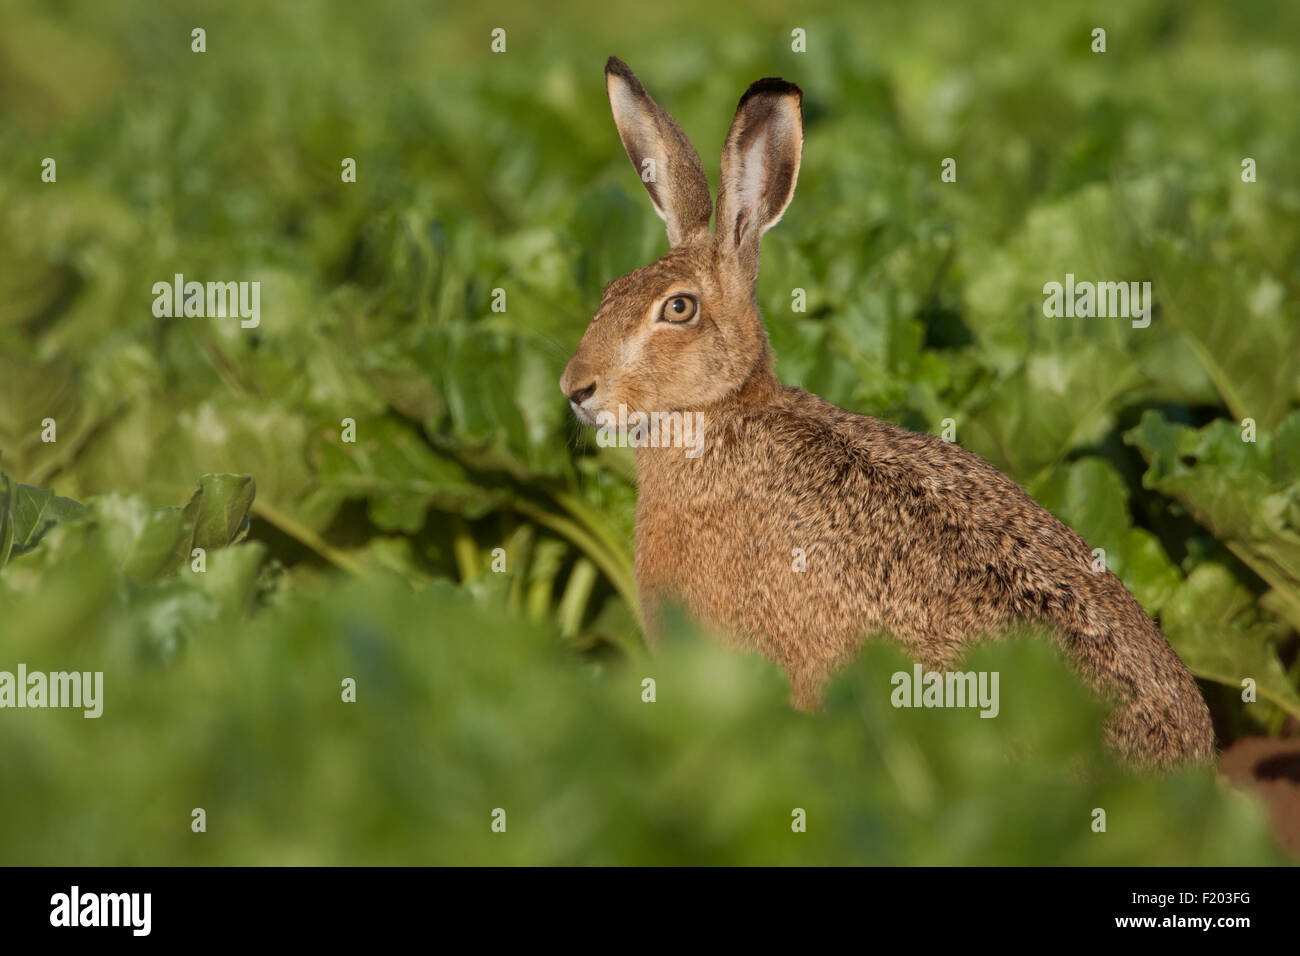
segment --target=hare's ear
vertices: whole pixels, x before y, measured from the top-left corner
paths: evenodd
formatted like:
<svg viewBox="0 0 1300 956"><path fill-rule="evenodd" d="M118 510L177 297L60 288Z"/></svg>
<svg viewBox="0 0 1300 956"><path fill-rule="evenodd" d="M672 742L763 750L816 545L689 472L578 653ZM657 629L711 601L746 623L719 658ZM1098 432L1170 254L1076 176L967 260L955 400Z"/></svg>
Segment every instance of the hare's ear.
<svg viewBox="0 0 1300 956"><path fill-rule="evenodd" d="M741 98L722 152L715 241L719 257L733 262L746 276L757 278L759 242L763 233L778 222L793 197L800 163L803 137L800 88L780 79L766 78L753 83Z"/></svg>
<svg viewBox="0 0 1300 956"><path fill-rule="evenodd" d="M670 246L676 247L707 232L712 212L712 199L699 155L679 125L649 95L628 66L612 56L606 64L606 88L617 129L626 151L649 194L657 213L665 222Z"/></svg>

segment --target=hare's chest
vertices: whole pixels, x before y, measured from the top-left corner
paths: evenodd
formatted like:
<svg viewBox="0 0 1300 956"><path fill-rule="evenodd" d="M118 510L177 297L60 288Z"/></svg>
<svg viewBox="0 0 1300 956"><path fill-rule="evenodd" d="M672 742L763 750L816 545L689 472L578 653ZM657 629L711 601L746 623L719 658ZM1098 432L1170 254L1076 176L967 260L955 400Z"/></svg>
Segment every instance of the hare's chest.
<svg viewBox="0 0 1300 956"><path fill-rule="evenodd" d="M643 494L638 501L636 572L643 599L651 602L682 601L695 616L728 628L750 623L745 618L761 605L775 582L791 570L792 546L769 507L741 484L725 492L710 493L707 489L692 489L696 493L664 497Z"/></svg>

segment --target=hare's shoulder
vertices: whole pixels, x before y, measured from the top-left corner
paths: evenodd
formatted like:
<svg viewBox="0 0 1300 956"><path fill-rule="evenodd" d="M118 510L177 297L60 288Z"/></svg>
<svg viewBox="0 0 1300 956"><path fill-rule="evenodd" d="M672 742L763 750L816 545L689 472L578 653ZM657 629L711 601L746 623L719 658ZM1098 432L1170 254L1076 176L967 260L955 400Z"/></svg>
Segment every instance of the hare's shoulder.
<svg viewBox="0 0 1300 956"><path fill-rule="evenodd" d="M936 436L914 432L879 419L846 411L809 392L787 387L778 402L769 405L752 423L757 439L768 445L773 464L799 471L813 481L845 490L855 487L877 492L887 491L954 509L1021 513L1035 519L1049 516L1017 483L975 453Z"/></svg>
<svg viewBox="0 0 1300 956"><path fill-rule="evenodd" d="M1015 481L973 452L938 437L914 432L882 420L845 411L810 393L787 389L781 401L770 406L755 424L754 441L767 444L762 466L770 486L782 486L796 497L814 499L843 512L847 517L890 518L900 527L951 540L967 557L984 559L992 548L1013 563L1076 564L1090 554L1081 538L1026 493Z"/></svg>
<svg viewBox="0 0 1300 956"><path fill-rule="evenodd" d="M785 388L780 401L768 405L751 423L754 430L764 434L780 448L792 451L807 459L804 464L819 461L837 469L849 464L880 475L893 475L914 480L966 478L977 482L991 479L1014 483L985 460L961 447L932 435L917 433L877 418L847 411L813 394L794 388Z"/></svg>

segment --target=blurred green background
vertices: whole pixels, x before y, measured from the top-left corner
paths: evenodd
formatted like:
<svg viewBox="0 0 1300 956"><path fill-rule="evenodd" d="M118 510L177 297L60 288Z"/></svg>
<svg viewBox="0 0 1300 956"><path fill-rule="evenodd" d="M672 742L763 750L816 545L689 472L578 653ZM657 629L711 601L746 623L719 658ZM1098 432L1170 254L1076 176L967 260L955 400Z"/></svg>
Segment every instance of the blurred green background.
<svg viewBox="0 0 1300 956"><path fill-rule="evenodd" d="M723 4L719 3L101 3L0 0L0 527L0 670L104 670L106 712L0 711L0 863L1253 863L1279 860L1257 806L1204 771L1143 778L1119 769L1099 745L1099 711L1040 641L1007 641L972 657L1002 675L1002 716L889 708L889 674L906 664L891 647L874 647L837 683L824 716L790 712L782 676L764 662L719 650L683 622L662 654L646 655L632 602L633 467L628 450L600 448L571 421L556 382L607 281L661 255L667 242L612 128L601 72L609 54L624 58L697 144L711 180L738 95L757 77L780 74L805 89L806 148L795 202L765 241L759 295L783 377L847 408L936 433L952 418L958 442L991 460L1100 549L1202 681L1221 737L1294 734L1300 714L1300 122L1300 6L1284 3ZM1044 318L1042 286L1070 272L1081 279L1152 281L1157 310L1147 330L1121 320ZM197 281L260 281L262 320L154 318L152 285L178 273ZM957 159L957 183L939 181L943 158ZM808 811L807 833L790 831L794 807ZM190 831L194 807L207 810L207 833ZM1094 27L1107 30L1107 52L1090 52ZM494 808L507 811L507 833L490 831ZM1256 160L1257 183L1241 182L1243 158ZM343 158L356 159L357 182L341 182ZM57 161L57 182L41 182L43 158ZM357 680L356 703L339 699L345 677ZM506 30L506 52L490 52L492 29ZM807 312L792 313L792 289L806 290ZM206 30L206 53L191 52L193 28ZM207 549L203 574L186 556Z"/></svg>

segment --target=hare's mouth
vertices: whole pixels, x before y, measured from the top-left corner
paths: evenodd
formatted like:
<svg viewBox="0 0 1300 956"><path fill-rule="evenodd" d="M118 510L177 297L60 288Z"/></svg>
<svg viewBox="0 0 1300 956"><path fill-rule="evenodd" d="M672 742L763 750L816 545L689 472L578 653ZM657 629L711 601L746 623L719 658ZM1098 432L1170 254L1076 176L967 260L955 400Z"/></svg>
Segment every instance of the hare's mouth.
<svg viewBox="0 0 1300 956"><path fill-rule="evenodd" d="M580 404L570 401L571 408L576 418L585 425L593 426L597 424L597 410L588 409L584 404Z"/></svg>

